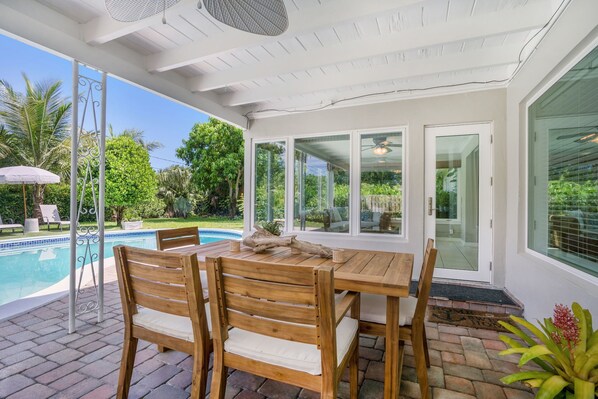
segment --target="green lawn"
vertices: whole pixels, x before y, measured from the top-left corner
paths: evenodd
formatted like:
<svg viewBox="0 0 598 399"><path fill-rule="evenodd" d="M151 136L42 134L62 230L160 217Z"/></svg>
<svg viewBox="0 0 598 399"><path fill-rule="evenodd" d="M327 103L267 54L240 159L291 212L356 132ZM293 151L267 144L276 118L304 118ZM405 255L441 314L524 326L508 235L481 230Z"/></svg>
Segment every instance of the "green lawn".
<svg viewBox="0 0 598 399"><path fill-rule="evenodd" d="M174 228L196 226L200 228L214 228L243 230L243 222L242 218L232 219L221 217L209 216L211 217L190 217L186 219L180 218L168 218L146 219L143 222L143 229ZM54 226L48 231L46 227L40 226L40 232L36 233L30 233L23 235L20 231L14 233L7 231L0 233L0 240L15 238L29 238L41 236L68 234L67 228L62 233L58 228ZM106 231L115 231L122 230L113 222L106 222L105 227ZM83 223L85 226L89 223Z"/></svg>

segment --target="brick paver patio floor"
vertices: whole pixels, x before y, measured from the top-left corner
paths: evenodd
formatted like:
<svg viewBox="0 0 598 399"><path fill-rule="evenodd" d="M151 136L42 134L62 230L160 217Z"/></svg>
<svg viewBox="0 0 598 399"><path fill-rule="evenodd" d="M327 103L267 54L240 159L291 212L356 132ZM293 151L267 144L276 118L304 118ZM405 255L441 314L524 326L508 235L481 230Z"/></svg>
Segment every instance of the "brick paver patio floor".
<svg viewBox="0 0 598 399"><path fill-rule="evenodd" d="M25 314L0 323L0 398L19 399L72 398L111 398L115 396L121 353L123 326L120 301L117 284L113 281L106 284L106 320L97 324L91 314L86 321L79 322L77 333L67 334L68 299L64 298ZM499 357L497 353L505 347L494 331L464 328L430 323L427 328L432 367L428 371L434 399L465 399L469 398L512 399L533 398L532 393L522 385L505 387L498 379L506 374L518 371L515 357ZM192 362L188 355L173 351L158 353L153 345L141 341L138 348L130 398L165 399L186 398L190 389ZM306 398L319 397L314 393L231 369L226 394L227 398L243 399L280 398ZM383 393L384 359L384 339L362 335L360 343L359 397L365 399L381 398ZM401 388L401 398L419 398L419 387L416 381L412 349L407 346ZM348 398L348 384L345 379L340 385L339 397ZM93 291L86 288L82 297L93 295Z"/></svg>

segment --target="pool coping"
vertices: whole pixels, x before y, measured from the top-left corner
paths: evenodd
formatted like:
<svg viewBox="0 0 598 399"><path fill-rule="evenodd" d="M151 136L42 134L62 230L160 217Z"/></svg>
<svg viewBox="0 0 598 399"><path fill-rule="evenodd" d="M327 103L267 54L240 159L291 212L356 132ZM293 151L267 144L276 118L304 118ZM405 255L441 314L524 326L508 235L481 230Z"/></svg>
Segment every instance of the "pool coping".
<svg viewBox="0 0 598 399"><path fill-rule="evenodd" d="M10 302L0 305L0 322L23 314L32 311L53 301L61 299L69 295L69 281L70 277L68 274L66 277L52 285L41 290ZM26 243L43 239L45 244L66 242L70 240L70 235L60 235L58 236L47 236L37 237L30 239L15 239L7 240L13 243L16 241L25 241ZM142 230L115 232L107 232L106 236L116 237L123 236L148 235L162 229L142 229ZM201 233L213 232L216 233L242 234L242 230L227 229L207 228L205 229L199 229L201 238ZM30 245L9 246L3 247L0 242L0 252L8 252L12 249L16 249L25 247L38 248L42 243ZM104 271L108 268L114 267L114 257L104 258ZM87 287L92 281L91 273L87 273L88 277L82 281L82 287ZM86 271L90 270L89 264L85 264ZM80 268L76 269L79 273ZM5 250L6 247L11 249Z"/></svg>
<svg viewBox="0 0 598 399"><path fill-rule="evenodd" d="M34 237L28 238L14 238L0 241L0 252L9 249L27 247L32 247L47 244L52 244L66 242L70 241L70 234L66 234ZM105 237L133 236L140 235L148 235L159 230L169 229L165 228L163 229L145 229L133 230L111 231L105 233ZM243 234L242 230L211 228L197 228L200 232L200 238L202 232L226 233L231 234Z"/></svg>

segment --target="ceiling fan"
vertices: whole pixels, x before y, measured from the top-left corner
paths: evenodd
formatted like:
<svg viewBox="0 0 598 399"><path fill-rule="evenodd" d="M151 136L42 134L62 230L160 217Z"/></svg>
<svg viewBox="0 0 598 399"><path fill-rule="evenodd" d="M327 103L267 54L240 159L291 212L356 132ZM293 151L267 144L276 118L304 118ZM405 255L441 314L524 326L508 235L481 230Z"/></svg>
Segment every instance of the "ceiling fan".
<svg viewBox="0 0 598 399"><path fill-rule="evenodd" d="M225 24L234 28L259 35L274 36L282 34L288 27L288 17L283 0L198 0L197 9L202 9L202 3L206 10L212 17ZM166 23L165 14L166 10L183 0L104 0L108 12L113 19L123 22L134 22L163 12L162 22Z"/></svg>
<svg viewBox="0 0 598 399"><path fill-rule="evenodd" d="M389 141L387 137L372 137L373 145L363 148L362 151L370 150L371 149L375 155L384 155L392 151L392 147L398 148L403 146L400 144L394 144L390 141Z"/></svg>

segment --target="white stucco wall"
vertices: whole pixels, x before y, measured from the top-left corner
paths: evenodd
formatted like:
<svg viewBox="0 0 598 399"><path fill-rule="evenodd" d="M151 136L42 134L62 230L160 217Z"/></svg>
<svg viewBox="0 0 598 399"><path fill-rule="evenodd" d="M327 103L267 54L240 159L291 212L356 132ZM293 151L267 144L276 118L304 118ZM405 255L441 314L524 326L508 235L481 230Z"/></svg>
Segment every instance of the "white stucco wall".
<svg viewBox="0 0 598 399"><path fill-rule="evenodd" d="M598 36L598 0L573 0L537 48L529 60L507 88L507 145L508 151L507 174L507 222L505 284L507 289L525 304L525 315L529 320L539 319L551 315L555 303L571 304L574 300L591 309L594 315L598 315L598 279L569 267L538 256L526 249L526 175L527 171L526 138L526 104L530 98L541 90L579 56L591 43L598 44L595 40Z"/></svg>
<svg viewBox="0 0 598 399"><path fill-rule="evenodd" d="M424 126L487 122L493 122L494 138L493 152L494 166L494 225L494 267L493 284L501 287L504 283L504 249L506 201L506 157L505 153L506 93L505 88L467 93L400 101L292 115L253 121L245 137L249 139L260 139L318 133L349 131L363 129L401 127L407 127L405 154L406 158L405 210L405 238L375 237L370 239L358 238L349 238L345 235L329 233L305 233L303 238L336 246L406 251L416 254L414 277L419 273L424 242L424 212L425 208L424 187ZM252 198L250 173L245 173L245 232L251 227L250 214L250 198ZM250 165L251 140L246 140L246 165Z"/></svg>

